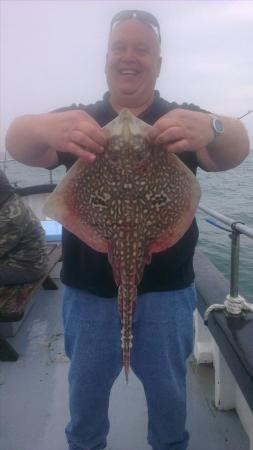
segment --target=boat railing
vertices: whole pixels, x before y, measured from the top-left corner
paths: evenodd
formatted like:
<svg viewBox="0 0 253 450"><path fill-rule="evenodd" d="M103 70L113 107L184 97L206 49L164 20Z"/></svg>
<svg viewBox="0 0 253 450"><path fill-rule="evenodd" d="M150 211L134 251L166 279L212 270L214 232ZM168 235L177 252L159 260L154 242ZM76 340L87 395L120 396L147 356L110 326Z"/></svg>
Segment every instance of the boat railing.
<svg viewBox="0 0 253 450"><path fill-rule="evenodd" d="M231 240L230 283L212 263L208 257L197 247L194 264L196 279L197 307L194 313L194 348L193 352L195 360L198 365L205 364L211 364L214 370L214 405L219 410L235 410L249 438L249 448L253 450L253 397L252 392L253 372L251 344L253 332L253 304L246 303L245 299L239 295L239 278L238 274L239 268L240 234L253 239L253 229L240 221L226 216L200 203L199 212L205 214L205 221L229 233Z"/></svg>
<svg viewBox="0 0 253 450"><path fill-rule="evenodd" d="M0 152L0 169L2 169L5 174L8 167L8 164L13 162L17 162L16 160L12 158L8 158L6 152ZM47 170L49 174L49 180L48 178L49 184L55 184L54 176L53 174L53 170L47 169ZM2 156L3 153L3 158Z"/></svg>
<svg viewBox="0 0 253 450"><path fill-rule="evenodd" d="M239 264L240 242L240 235L242 234L252 239L253 239L253 229L242 222L228 217L200 203L199 205L199 209L220 222L231 227L228 229L220 225L211 219L206 219L206 221L217 227L230 233L231 241L230 273L230 291L223 304L213 304L206 310L205 317L205 322L207 323L209 314L214 310L222 310L234 316L239 316L244 312L253 312L253 304L247 303L245 299L239 294Z"/></svg>

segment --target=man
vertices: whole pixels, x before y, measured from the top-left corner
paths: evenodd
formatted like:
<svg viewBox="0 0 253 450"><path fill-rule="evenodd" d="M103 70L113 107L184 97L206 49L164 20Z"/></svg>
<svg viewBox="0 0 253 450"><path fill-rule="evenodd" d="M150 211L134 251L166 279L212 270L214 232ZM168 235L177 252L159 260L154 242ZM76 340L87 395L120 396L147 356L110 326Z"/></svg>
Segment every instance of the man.
<svg viewBox="0 0 253 450"><path fill-rule="evenodd" d="M20 117L13 122L7 134L7 147L12 156L26 164L44 167L53 167L63 163L68 169L79 156L92 163L106 147L107 141L102 127L118 115L120 110L126 107L141 119L153 126L149 136L152 143L166 146L168 151L177 153L180 159L196 174L197 165L208 171L224 170L237 166L249 152L249 143L244 127L237 119L211 116L206 112L192 105L179 105L163 100L154 89L161 66L159 25L154 16L142 11L123 11L112 19L105 70L109 91L100 102L92 105L63 108L57 112L33 116ZM154 450L187 450L188 434L185 428L185 362L192 349L192 316L195 305L194 274L192 264L193 255L198 235L195 220L181 240L169 250L153 255L151 264L146 267L142 281L139 286L133 326L133 345L131 357L131 367L143 384L147 401L149 419L148 440ZM66 429L70 450L98 450L106 447L106 437L109 430L108 407L111 388L122 367L120 343L120 325L116 300L117 290L112 277L112 271L106 256L95 252L69 232L64 229L63 240L63 259L62 280L66 287L64 299L64 319L66 351L71 360L69 379L70 387L70 408L71 420Z"/></svg>
<svg viewBox="0 0 253 450"><path fill-rule="evenodd" d="M29 207L25 205L21 198L15 193L14 189L9 182L3 171L0 170L0 286L27 283L37 280L45 273L47 266L47 256L44 235L44 231L39 222Z"/></svg>

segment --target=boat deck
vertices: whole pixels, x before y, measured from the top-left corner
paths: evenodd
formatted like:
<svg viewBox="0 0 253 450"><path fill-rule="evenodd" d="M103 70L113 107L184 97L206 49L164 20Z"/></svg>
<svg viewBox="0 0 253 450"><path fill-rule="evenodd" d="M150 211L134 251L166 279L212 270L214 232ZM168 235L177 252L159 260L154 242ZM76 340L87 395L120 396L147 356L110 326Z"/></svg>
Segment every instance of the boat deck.
<svg viewBox="0 0 253 450"><path fill-rule="evenodd" d="M59 291L38 291L34 304L15 337L9 339L21 356L15 363L0 362L0 450L67 450L64 432L64 428L68 419L67 378L69 363L64 353L61 314L61 295L63 289L58 279ZM188 366L188 414L187 427L190 433L189 450L249 450L250 446L249 441L235 412L220 412L213 406L213 370L211 366L197 366L191 357ZM141 384L131 372L127 386L122 372L113 387L110 405L110 416L111 426L108 442L107 450L150 450L146 440L147 414L144 394Z"/></svg>

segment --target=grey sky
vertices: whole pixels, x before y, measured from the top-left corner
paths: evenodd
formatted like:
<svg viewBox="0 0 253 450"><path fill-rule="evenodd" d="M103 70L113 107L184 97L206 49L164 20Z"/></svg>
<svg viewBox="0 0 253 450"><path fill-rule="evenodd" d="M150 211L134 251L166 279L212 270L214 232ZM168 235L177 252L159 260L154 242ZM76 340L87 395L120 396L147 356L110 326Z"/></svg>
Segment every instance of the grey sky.
<svg viewBox="0 0 253 450"><path fill-rule="evenodd" d="M144 9L155 14L161 24L163 65L161 74L157 84L162 96L169 100L194 103L216 113L238 117L249 110L253 110L253 1L97 1L73 1L53 0L43 1L1 0L1 147L0 151L4 151L4 136L8 125L13 118L20 114L45 112L57 107L77 103L89 103L100 99L106 89L104 66L109 25L112 15L120 10L131 8ZM253 113L243 120L250 134L253 143Z"/></svg>

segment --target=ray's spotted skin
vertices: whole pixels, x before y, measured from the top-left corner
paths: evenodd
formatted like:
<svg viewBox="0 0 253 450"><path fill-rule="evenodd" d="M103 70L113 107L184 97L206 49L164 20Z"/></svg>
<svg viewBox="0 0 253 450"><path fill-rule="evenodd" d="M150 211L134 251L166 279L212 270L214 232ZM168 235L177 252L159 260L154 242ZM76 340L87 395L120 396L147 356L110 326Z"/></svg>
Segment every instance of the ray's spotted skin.
<svg viewBox="0 0 253 450"><path fill-rule="evenodd" d="M114 278L118 288L118 303L122 326L121 342L126 379L128 379L132 341L132 320L137 294L137 287L142 277L145 265L150 262L152 253L162 251L174 245L188 229L193 219L200 197L200 188L195 176L191 172L174 154L169 153L161 146L151 146L147 137L150 126L138 119L127 110L123 110L116 119L106 125L105 129L109 137L109 143L103 154L98 155L94 163L88 165L83 159L79 159L50 196L44 208L46 214L60 222L65 227L97 251L108 252L108 257L113 269Z"/></svg>

